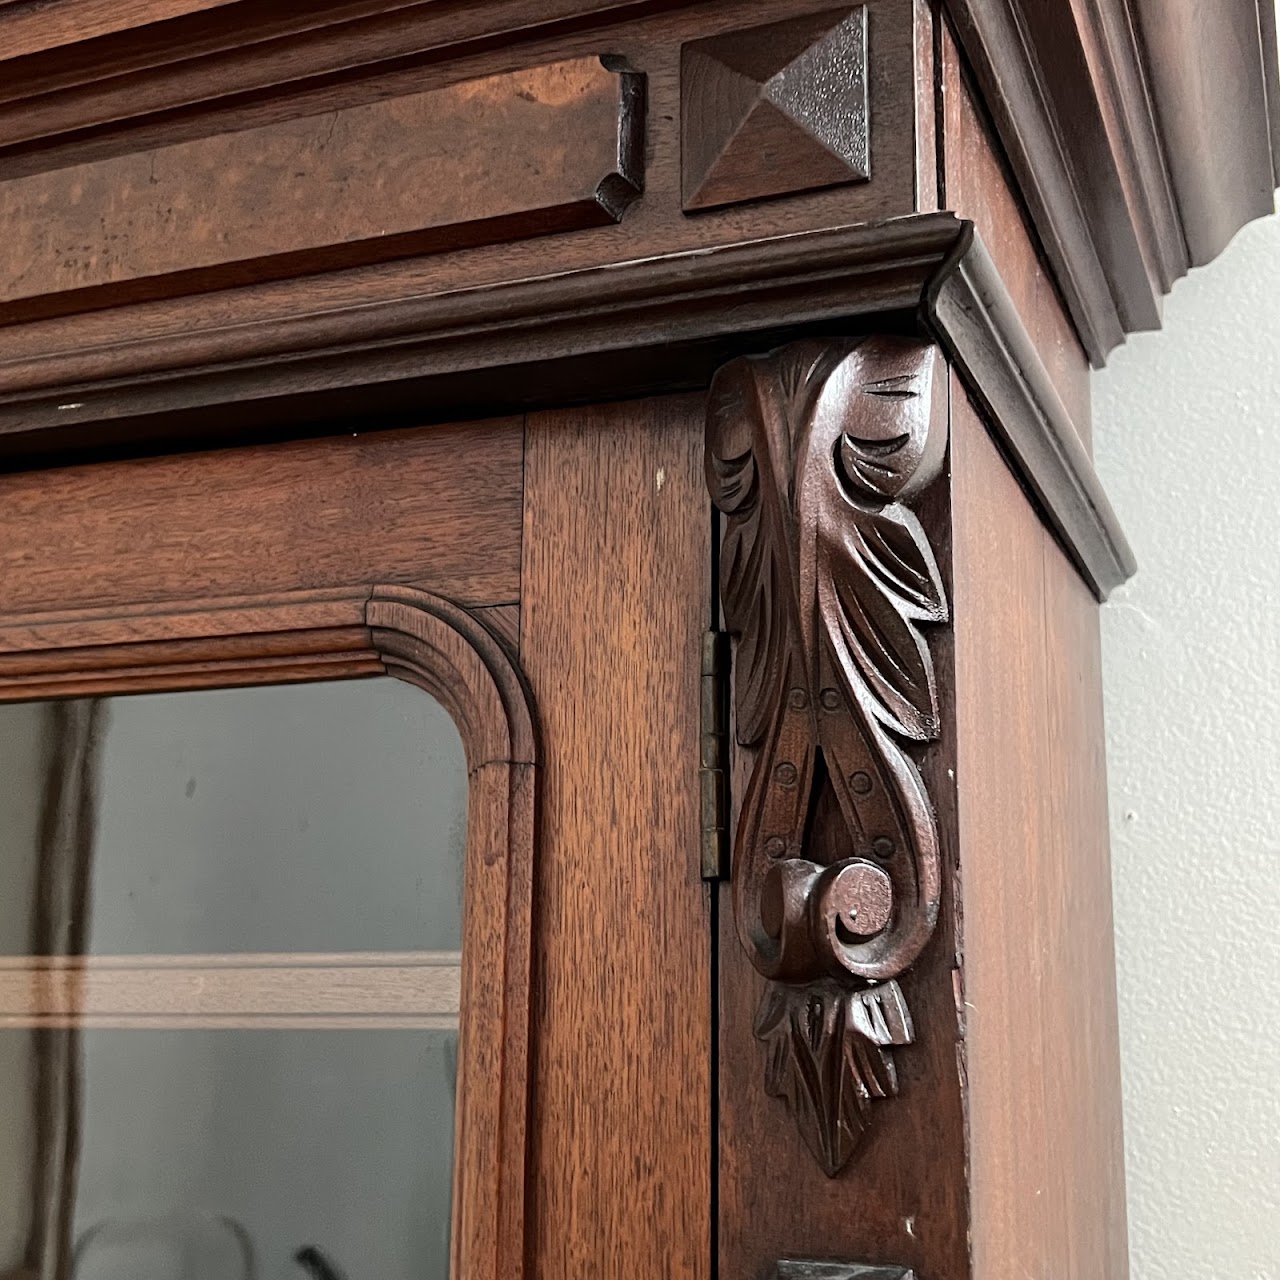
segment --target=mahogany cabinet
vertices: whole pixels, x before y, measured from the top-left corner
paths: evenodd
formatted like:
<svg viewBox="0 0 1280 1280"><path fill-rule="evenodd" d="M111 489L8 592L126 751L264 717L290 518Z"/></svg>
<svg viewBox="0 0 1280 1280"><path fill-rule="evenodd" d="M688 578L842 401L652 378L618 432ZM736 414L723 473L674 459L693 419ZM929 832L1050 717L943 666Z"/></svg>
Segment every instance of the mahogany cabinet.
<svg viewBox="0 0 1280 1280"><path fill-rule="evenodd" d="M410 1280L1123 1280L1127 1258L1097 607L1136 565L1090 458L1089 373L1129 331L1153 326L1170 285L1272 204L1279 91L1270 3L1148 0L494 0L138 0L0 4L0 705L0 881L1 1275L28 1280L166 1276Z"/></svg>

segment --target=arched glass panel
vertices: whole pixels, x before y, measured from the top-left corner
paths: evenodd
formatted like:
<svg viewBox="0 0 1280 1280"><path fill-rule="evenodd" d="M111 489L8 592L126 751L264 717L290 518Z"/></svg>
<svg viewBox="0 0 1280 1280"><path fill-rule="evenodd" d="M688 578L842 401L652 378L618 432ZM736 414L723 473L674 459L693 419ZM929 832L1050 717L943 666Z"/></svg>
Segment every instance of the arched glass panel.
<svg viewBox="0 0 1280 1280"><path fill-rule="evenodd" d="M467 787L463 747L448 714L423 692L388 677L379 679L22 704L0 710L0 931L0 1089L15 1102L0 1114L0 1171L12 1193L0 1205L0 1270L59 1280L241 1279L446 1280L448 1264Z"/></svg>

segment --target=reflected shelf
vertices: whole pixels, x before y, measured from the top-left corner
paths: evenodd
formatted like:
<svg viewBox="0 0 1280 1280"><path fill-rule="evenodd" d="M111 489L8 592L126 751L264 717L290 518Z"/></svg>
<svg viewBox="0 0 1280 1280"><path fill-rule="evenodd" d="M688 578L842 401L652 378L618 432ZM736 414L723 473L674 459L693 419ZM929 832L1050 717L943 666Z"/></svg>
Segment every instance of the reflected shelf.
<svg viewBox="0 0 1280 1280"><path fill-rule="evenodd" d="M0 957L0 1028L214 1029L219 1028L301 1029L382 1029L457 1030L461 988L461 954L454 951L415 952L279 953L187 955L39 956Z"/></svg>

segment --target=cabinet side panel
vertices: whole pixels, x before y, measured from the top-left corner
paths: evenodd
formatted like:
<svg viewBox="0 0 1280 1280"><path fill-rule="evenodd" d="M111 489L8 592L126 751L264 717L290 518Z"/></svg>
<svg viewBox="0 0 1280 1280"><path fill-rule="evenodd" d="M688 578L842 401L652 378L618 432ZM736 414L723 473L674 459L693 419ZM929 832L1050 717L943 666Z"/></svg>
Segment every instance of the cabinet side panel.
<svg viewBox="0 0 1280 1280"><path fill-rule="evenodd" d="M1127 1274L1119 1070L1097 605L1031 509L958 383L953 386L954 569L960 860L963 907L963 989L969 1105L970 1184L974 1275L993 1280L1051 1275L1062 1280L1122 1280Z"/></svg>
<svg viewBox="0 0 1280 1280"><path fill-rule="evenodd" d="M665 1276L702 1280L708 1277L711 1211L709 917L707 892L699 880L697 775L700 641L709 614L709 515L701 466L702 400L682 397L536 414L528 424L521 653L541 719L545 764L541 842L535 876L535 1002L530 1225L531 1280L621 1280Z"/></svg>

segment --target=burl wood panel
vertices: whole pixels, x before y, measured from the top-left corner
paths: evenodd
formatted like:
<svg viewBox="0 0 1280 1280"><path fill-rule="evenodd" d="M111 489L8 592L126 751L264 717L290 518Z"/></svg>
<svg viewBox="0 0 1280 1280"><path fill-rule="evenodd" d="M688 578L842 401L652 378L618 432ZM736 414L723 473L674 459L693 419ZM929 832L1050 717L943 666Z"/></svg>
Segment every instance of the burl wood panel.
<svg viewBox="0 0 1280 1280"><path fill-rule="evenodd" d="M702 400L682 397L542 414L529 418L521 655L540 714L544 748L543 833L535 877L535 921L530 1280L632 1280L649 1276L704 1280L710 1275L711 1219L710 938L707 891L699 880L698 714L701 638L710 614L710 525L702 469Z"/></svg>
<svg viewBox="0 0 1280 1280"><path fill-rule="evenodd" d="M607 223L620 217L640 186L641 81L588 56L358 105L0 181L0 220L6 229L6 270L0 280L0 320L12 320L294 275Z"/></svg>
<svg viewBox="0 0 1280 1280"><path fill-rule="evenodd" d="M974 1275L985 1280L1021 1280L1030 1275L1069 1280L1123 1280L1127 1273L1119 1066L1097 605L1024 498L959 385L953 385L954 572L960 875L963 892L963 974Z"/></svg>
<svg viewBox="0 0 1280 1280"><path fill-rule="evenodd" d="M445 62L437 48L406 70L393 63L374 68L368 80L320 85L284 105L316 114L346 109L358 95L394 97L449 84L460 76L504 75L516 68L570 58L593 59L606 50L646 76L645 190L617 227L592 227L547 239L515 240L358 267L306 281L268 281L215 293L151 302L130 311L126 334L121 313L92 311L6 329L0 363L0 387L15 389L49 377L49 358L94 353L75 373L75 382L103 376L124 335L131 349L128 362L142 358L133 343L152 339L181 345L192 334L215 329L227 336L263 323L399 298L412 299L469 287L575 271L598 264L633 261L821 227L870 221L910 213L914 206L914 37L911 6L895 0L867 0L869 30L870 182L687 216L681 209L680 116L680 48L685 42L775 21L802 11L831 8L829 0L721 0L717 3L605 15L595 24L548 34L534 29L529 43L491 48L475 41L466 55ZM194 117L198 128L224 130L230 146L262 110L279 111L279 103L213 103L211 116ZM191 125L191 117L170 114L103 142L147 153ZM489 6L448 6L439 13L446 30L429 35L447 44L454 26ZM96 135L67 143L61 164L79 164L100 139ZM6 245L0 242L0 277L9 269ZM206 86L210 97L222 92L217 81ZM22 119L34 109L23 103Z"/></svg>
<svg viewBox="0 0 1280 1280"><path fill-rule="evenodd" d="M1087 449L1091 441L1089 364L1053 280L1042 259L1000 151L962 72L960 58L949 30L944 27L941 70L943 93L942 147L946 207L974 222L1014 301Z"/></svg>
<svg viewBox="0 0 1280 1280"><path fill-rule="evenodd" d="M412 582L466 604L505 604L519 599L522 427L519 419L257 446L243 449L121 461L0 476L0 618L22 612L303 590L373 582Z"/></svg>

